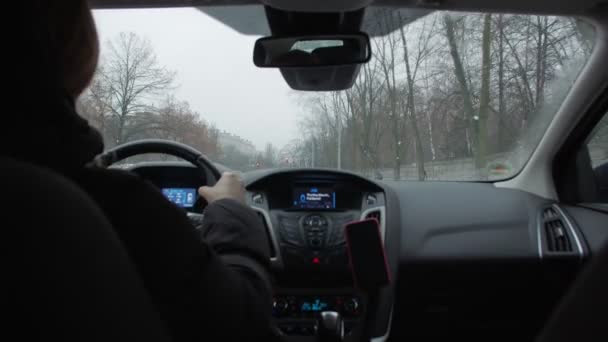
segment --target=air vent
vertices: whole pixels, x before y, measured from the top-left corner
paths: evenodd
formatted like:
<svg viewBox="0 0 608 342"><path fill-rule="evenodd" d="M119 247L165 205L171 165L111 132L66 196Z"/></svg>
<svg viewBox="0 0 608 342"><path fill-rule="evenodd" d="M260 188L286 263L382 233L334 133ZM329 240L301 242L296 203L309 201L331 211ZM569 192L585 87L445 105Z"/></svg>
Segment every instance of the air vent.
<svg viewBox="0 0 608 342"><path fill-rule="evenodd" d="M270 227L269 227L265 217L261 212L256 212L258 217L260 218L264 226L267 240L270 248L270 254L271 258L275 258L278 256L277 255L273 241L270 234Z"/></svg>
<svg viewBox="0 0 608 342"><path fill-rule="evenodd" d="M572 252L572 245L569 237L563 222L561 218L554 218L556 219L551 219L545 222L545 230L547 243L547 247L548 251L553 252Z"/></svg>
<svg viewBox="0 0 608 342"><path fill-rule="evenodd" d="M370 219L374 218L375 219L380 223L382 222L381 219L382 219L381 214L381 212L376 210L376 211L369 212L365 217L366 219Z"/></svg>
<svg viewBox="0 0 608 342"><path fill-rule="evenodd" d="M543 218L544 220L548 220L556 218L558 218L558 215L555 209L551 207L552 208L548 208L543 211Z"/></svg>
<svg viewBox="0 0 608 342"><path fill-rule="evenodd" d="M568 257L576 255L583 257L584 252L575 228L562 209L557 204L553 204L542 209L539 219L538 233L539 241L539 253L541 257Z"/></svg>

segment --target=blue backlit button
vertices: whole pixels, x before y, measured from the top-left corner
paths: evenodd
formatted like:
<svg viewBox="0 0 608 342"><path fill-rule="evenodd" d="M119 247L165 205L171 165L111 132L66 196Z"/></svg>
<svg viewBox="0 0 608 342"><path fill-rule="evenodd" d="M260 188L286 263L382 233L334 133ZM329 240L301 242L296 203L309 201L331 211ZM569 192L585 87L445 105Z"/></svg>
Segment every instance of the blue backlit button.
<svg viewBox="0 0 608 342"><path fill-rule="evenodd" d="M313 310L312 308L312 304L308 302L303 302L301 306L301 311L304 312L308 312Z"/></svg>
<svg viewBox="0 0 608 342"><path fill-rule="evenodd" d="M326 302L324 302L317 298L312 304L312 311L319 312L317 311L322 311L326 309L327 309L328 305Z"/></svg>

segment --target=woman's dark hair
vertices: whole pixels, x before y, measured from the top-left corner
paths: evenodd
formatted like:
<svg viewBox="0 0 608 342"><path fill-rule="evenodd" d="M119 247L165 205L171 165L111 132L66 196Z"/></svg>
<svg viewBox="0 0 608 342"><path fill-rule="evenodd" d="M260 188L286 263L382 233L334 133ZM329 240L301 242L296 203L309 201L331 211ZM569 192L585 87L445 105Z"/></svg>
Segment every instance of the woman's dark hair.
<svg viewBox="0 0 608 342"><path fill-rule="evenodd" d="M11 24L15 23L7 36L15 41L5 53L9 60L3 73L7 99L0 136L0 155L45 166L55 170L67 173L82 167L103 150L103 143L99 133L90 127L75 111L75 100L88 85L95 72L98 56L98 39L92 15L86 0L24 0L15 2L15 9L11 8Z"/></svg>
<svg viewBox="0 0 608 342"><path fill-rule="evenodd" d="M38 61L36 69L40 70L49 77L49 81L56 87L60 88L74 99L86 88L93 77L97 66L99 50L97 33L91 11L86 0L30 0L29 6L31 11L24 14L30 18L30 25L26 29L31 50L35 52L34 56Z"/></svg>

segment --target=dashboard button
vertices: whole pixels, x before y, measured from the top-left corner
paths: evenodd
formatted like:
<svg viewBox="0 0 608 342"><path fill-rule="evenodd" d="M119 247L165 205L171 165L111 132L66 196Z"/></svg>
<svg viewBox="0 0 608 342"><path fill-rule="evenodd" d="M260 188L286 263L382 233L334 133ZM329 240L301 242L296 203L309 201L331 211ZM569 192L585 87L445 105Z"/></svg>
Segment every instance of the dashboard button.
<svg viewBox="0 0 608 342"><path fill-rule="evenodd" d="M295 228L299 228L298 219L296 218L281 215L278 217L278 221L279 221L281 225Z"/></svg>
<svg viewBox="0 0 608 342"><path fill-rule="evenodd" d="M307 336L311 336L313 335L315 331L314 326L306 324L304 325L300 325L297 330L297 333L300 335Z"/></svg>
<svg viewBox="0 0 608 342"><path fill-rule="evenodd" d="M297 238L301 237L301 236L300 232L293 230L285 229L281 229L280 232L281 235L285 235L287 237L293 238Z"/></svg>
<svg viewBox="0 0 608 342"><path fill-rule="evenodd" d="M286 299L282 298L275 298L273 302L273 314L276 316L282 316L286 315L289 311L289 303Z"/></svg>
<svg viewBox="0 0 608 342"><path fill-rule="evenodd" d="M287 335L293 335L296 331L296 326L292 324L281 324L280 323L279 328L281 331L283 333Z"/></svg>
<svg viewBox="0 0 608 342"><path fill-rule="evenodd" d="M317 248L321 247L321 243L322 243L321 239L317 238L313 238L308 242L310 242L310 246L313 248Z"/></svg>
<svg viewBox="0 0 608 342"><path fill-rule="evenodd" d="M331 246L336 246L340 245L345 244L345 237L343 231L338 229L333 230L330 235L328 244Z"/></svg>
<svg viewBox="0 0 608 342"><path fill-rule="evenodd" d="M339 234L339 235L335 237L334 244L336 246L345 244L346 242L345 236L343 234Z"/></svg>
<svg viewBox="0 0 608 342"><path fill-rule="evenodd" d="M285 221L281 220L279 227L279 235L282 241L288 244L294 245L295 246L304 247L305 243L302 236L299 227L288 224L285 224Z"/></svg>
<svg viewBox="0 0 608 342"><path fill-rule="evenodd" d="M292 234L284 233L282 231L281 235L281 239L284 243L295 246L304 247L304 243L302 242L301 238L296 235Z"/></svg>
<svg viewBox="0 0 608 342"><path fill-rule="evenodd" d="M355 326L355 322L345 322L344 331L345 335L349 335L353 330Z"/></svg>
<svg viewBox="0 0 608 342"><path fill-rule="evenodd" d="M280 221L279 227L280 225L281 229L292 231L299 231L299 227L295 225L290 225L292 224L287 223L284 221Z"/></svg>
<svg viewBox="0 0 608 342"><path fill-rule="evenodd" d="M283 259L288 268L292 266L298 268L305 265L308 266L309 264L309 255L306 251L306 249L302 248L293 247L289 245L285 244L281 244L281 248Z"/></svg>
<svg viewBox="0 0 608 342"><path fill-rule="evenodd" d="M351 316L355 316L359 314L360 308L360 304L358 299L354 297L350 297L352 298L347 299L344 304L344 309L345 313Z"/></svg>

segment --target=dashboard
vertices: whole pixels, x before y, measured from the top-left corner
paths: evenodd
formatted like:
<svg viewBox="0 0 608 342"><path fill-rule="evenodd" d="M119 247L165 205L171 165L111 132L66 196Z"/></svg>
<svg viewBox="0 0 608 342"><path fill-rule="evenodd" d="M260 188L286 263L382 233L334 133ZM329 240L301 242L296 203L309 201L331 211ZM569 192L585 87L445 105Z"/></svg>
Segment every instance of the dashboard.
<svg viewBox="0 0 608 342"><path fill-rule="evenodd" d="M332 170L288 169L255 171L243 174L249 204L266 226L271 252L271 264L275 283L273 313L276 328L286 341L313 341L315 317L318 312L328 310L340 312L345 320L346 341L356 341L364 328L370 330L375 342L404 340L435 341L458 338L500 341L533 341L546 319L588 258L608 239L608 215L584 208L565 206L525 192L498 188L489 183L437 182L374 182L355 174ZM370 303L366 295L354 285L348 260L343 227L347 222L374 217L380 224L380 231L393 281L381 292L377 302ZM159 187L169 199L189 212L202 213L205 203L191 190L206 184L206 176L187 164L172 163L152 164L143 163L130 169Z"/></svg>

